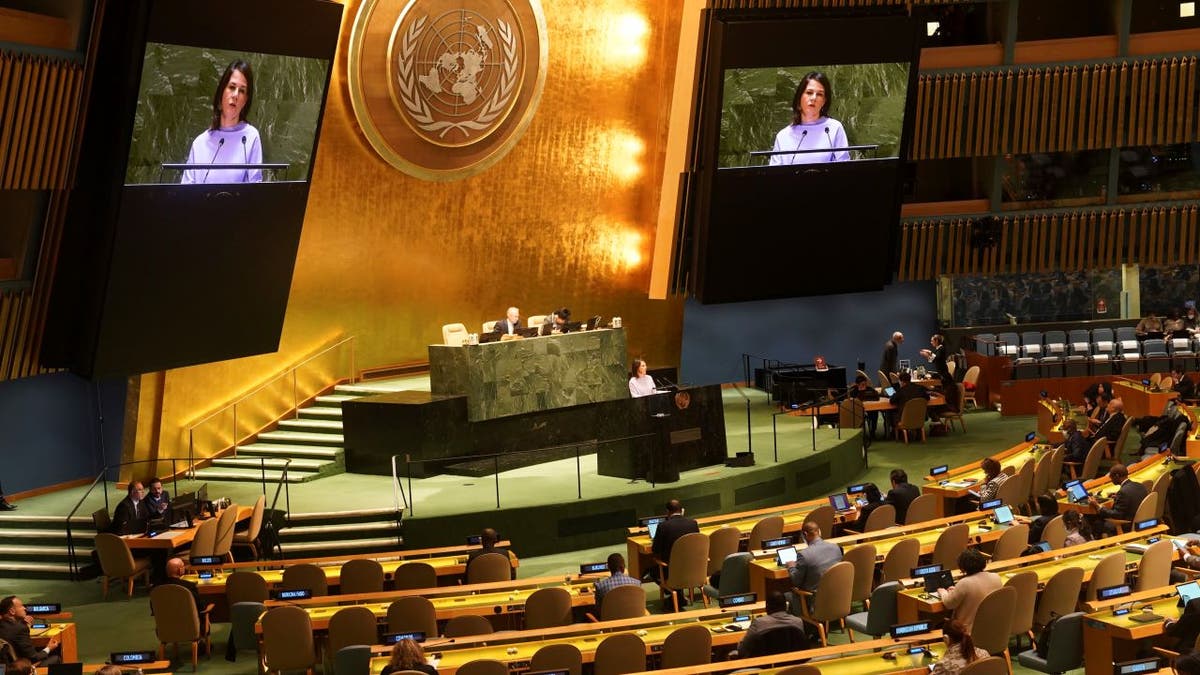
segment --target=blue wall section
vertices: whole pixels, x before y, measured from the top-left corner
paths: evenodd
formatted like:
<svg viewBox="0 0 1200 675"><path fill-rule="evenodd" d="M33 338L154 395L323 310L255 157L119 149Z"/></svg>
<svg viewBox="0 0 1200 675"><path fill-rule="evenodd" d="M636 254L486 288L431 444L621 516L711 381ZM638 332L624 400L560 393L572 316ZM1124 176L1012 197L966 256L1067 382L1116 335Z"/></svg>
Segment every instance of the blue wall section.
<svg viewBox="0 0 1200 675"><path fill-rule="evenodd" d="M14 493L96 475L105 463L114 464L120 461L126 383L123 379L102 381L98 385L68 373L60 373L22 379L0 383L0 480L6 493ZM105 459L101 458L100 424L98 418L103 411L103 444Z"/></svg>
<svg viewBox="0 0 1200 675"><path fill-rule="evenodd" d="M928 346L928 338L936 329L936 284L932 282L892 284L880 292L834 295L706 306L692 300L685 305L680 378L690 384L721 383L743 380L742 353L785 361L811 363L815 355L822 354L830 364L845 366L851 380L858 361L865 361L868 373L874 378L880 362L883 346L895 330L903 331L906 339L899 356L917 362L919 349Z"/></svg>

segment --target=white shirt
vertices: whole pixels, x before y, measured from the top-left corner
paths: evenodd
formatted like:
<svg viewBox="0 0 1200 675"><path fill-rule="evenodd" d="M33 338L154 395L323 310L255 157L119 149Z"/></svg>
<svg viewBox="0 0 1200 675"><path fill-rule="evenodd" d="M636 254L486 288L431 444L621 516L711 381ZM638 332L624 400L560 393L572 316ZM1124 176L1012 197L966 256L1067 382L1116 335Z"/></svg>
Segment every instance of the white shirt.
<svg viewBox="0 0 1200 675"><path fill-rule="evenodd" d="M631 394L634 398L646 396L656 393L656 388L653 380L648 374L636 377L631 377L629 381L629 389Z"/></svg>

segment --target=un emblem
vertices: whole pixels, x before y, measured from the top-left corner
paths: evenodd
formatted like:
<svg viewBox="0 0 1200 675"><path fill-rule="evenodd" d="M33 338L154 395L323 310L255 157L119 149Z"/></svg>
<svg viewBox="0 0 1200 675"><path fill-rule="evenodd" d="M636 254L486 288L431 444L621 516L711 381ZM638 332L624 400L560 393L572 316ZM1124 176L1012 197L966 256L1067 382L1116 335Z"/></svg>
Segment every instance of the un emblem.
<svg viewBox="0 0 1200 675"><path fill-rule="evenodd" d="M406 173L430 180L451 180L477 174L503 157L519 139L534 114L544 86L547 55L546 26L539 0L363 0L350 35L348 83L355 114L369 143L385 160Z"/></svg>

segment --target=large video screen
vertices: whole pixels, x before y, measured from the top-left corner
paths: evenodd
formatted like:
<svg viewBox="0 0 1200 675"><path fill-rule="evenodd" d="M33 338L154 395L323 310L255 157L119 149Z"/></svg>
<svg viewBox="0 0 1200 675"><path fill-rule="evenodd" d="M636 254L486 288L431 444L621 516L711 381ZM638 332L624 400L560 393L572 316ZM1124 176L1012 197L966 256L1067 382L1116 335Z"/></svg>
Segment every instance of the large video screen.
<svg viewBox="0 0 1200 675"><path fill-rule="evenodd" d="M125 180L126 184L169 183L230 183L308 180L330 63L323 59L150 42L146 46ZM179 165L209 165L198 169L178 169ZM211 165L228 165L242 168L222 168Z"/></svg>

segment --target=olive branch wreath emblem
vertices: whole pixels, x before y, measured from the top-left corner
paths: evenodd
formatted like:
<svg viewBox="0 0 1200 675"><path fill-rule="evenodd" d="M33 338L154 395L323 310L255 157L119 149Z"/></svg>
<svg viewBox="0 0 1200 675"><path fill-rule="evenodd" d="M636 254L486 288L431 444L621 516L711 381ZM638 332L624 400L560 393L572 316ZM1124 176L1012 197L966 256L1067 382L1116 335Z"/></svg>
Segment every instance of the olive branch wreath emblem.
<svg viewBox="0 0 1200 675"><path fill-rule="evenodd" d="M402 37L397 77L400 90L400 100L420 129L430 132L440 131L439 137L444 137L452 128L461 131L466 137L470 137L470 130L480 131L486 129L505 109L514 92L517 79L517 63L516 38L512 27L502 19L497 19L498 31L503 47L503 61L499 85L490 100L473 120L454 122L433 119L427 102L420 97L415 76L413 54L417 47L417 41L425 27L427 16L423 16L411 24Z"/></svg>

